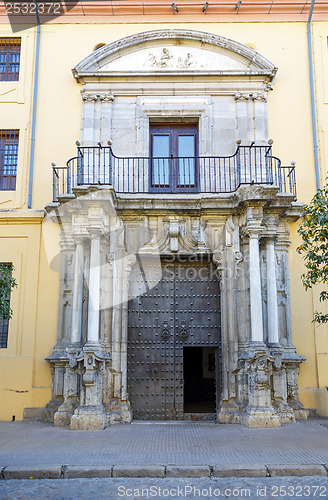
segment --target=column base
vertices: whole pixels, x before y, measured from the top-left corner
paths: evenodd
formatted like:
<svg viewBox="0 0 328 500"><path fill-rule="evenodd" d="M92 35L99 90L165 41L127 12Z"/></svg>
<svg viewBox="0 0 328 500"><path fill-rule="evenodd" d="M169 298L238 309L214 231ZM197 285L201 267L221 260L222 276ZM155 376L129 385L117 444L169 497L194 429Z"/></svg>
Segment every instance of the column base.
<svg viewBox="0 0 328 500"><path fill-rule="evenodd" d="M304 409L294 409L294 413L295 419L300 420L304 420L309 418L309 412L308 410L303 408Z"/></svg>
<svg viewBox="0 0 328 500"><path fill-rule="evenodd" d="M41 421L47 423L54 423L54 416L63 402L63 399L59 400L52 400L48 403L44 409L42 414Z"/></svg>
<svg viewBox="0 0 328 500"><path fill-rule="evenodd" d="M275 414L273 409L264 408L266 409L248 409L245 414L240 416L240 423L249 427L250 428L276 428L281 426L279 416Z"/></svg>
<svg viewBox="0 0 328 500"><path fill-rule="evenodd" d="M233 424L240 423L240 419L239 408L236 404L232 403L222 403L219 408L218 412L217 413L217 419L218 423L223 424Z"/></svg>
<svg viewBox="0 0 328 500"><path fill-rule="evenodd" d="M54 427L65 427L70 425L71 421L71 419L78 405L78 401L72 401L70 402L66 402L62 404L54 415Z"/></svg>
<svg viewBox="0 0 328 500"><path fill-rule="evenodd" d="M284 404L285 403L281 402L275 404L275 410L282 424L291 423L295 423L296 420L295 417L293 409L288 405Z"/></svg>
<svg viewBox="0 0 328 500"><path fill-rule="evenodd" d="M81 407L76 409L71 419L70 426L70 430L103 430L106 426L106 415L104 411L103 407Z"/></svg>
<svg viewBox="0 0 328 500"><path fill-rule="evenodd" d="M131 423L131 422L133 418L133 413L131 409L130 411L130 407L129 403L124 402L122 403L115 403L111 410L107 415L107 425L113 425L118 424Z"/></svg>

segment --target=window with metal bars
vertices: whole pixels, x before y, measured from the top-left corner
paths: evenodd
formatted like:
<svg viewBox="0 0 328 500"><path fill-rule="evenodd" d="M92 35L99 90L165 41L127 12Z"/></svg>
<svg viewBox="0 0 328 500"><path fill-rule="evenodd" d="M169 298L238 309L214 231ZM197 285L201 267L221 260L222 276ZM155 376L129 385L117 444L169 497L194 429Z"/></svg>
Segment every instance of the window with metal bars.
<svg viewBox="0 0 328 500"><path fill-rule="evenodd" d="M0 37L0 81L18 81L19 79L20 56L21 46L21 38L9 37Z"/></svg>
<svg viewBox="0 0 328 500"><path fill-rule="evenodd" d="M9 319L5 319L0 314L0 348L7 348L8 338L9 323ZM12 269L12 263L0 263L1 267L3 268ZM7 295L1 298L4 300L8 303L8 309L10 305L10 290ZM1 276L1 269L0 271L0 278Z"/></svg>
<svg viewBox="0 0 328 500"><path fill-rule="evenodd" d="M18 152L19 130L0 130L0 190L15 190L16 186L16 177L18 157Z"/></svg>

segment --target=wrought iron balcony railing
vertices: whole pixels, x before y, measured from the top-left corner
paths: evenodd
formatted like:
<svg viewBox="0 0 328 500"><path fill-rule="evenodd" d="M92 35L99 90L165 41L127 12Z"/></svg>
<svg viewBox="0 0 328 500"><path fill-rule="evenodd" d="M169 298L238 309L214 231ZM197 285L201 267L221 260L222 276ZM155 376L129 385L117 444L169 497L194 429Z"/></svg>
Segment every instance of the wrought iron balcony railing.
<svg viewBox="0 0 328 500"><path fill-rule="evenodd" d="M78 155L70 159L64 168L53 165L53 200L57 202L58 196L72 194L72 189L79 186L100 185L111 185L117 193L231 193L241 185L262 184L274 185L278 187L280 192L291 194L296 198L296 192L295 169L294 165L282 167L280 159L272 155L272 146L257 146L252 143L251 147L238 145L235 153L229 156L151 157L116 157L110 147L78 147Z"/></svg>

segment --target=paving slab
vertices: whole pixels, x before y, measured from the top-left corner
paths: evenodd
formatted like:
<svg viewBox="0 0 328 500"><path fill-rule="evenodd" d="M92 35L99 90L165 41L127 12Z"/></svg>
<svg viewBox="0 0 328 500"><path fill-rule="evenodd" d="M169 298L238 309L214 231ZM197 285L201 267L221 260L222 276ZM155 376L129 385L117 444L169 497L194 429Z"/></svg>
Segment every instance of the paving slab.
<svg viewBox="0 0 328 500"><path fill-rule="evenodd" d="M173 478L184 477L194 478L197 477L210 477L211 473L211 468L208 466L170 466L166 466L165 476Z"/></svg>
<svg viewBox="0 0 328 500"><path fill-rule="evenodd" d="M163 478L165 475L165 466L146 465L142 466L137 466L115 465L113 468L113 477L119 477L142 478Z"/></svg>
<svg viewBox="0 0 328 500"><path fill-rule="evenodd" d="M230 464L232 465L226 464L228 465L218 465L214 466L213 471L213 476L216 477L267 477L268 473L266 466L264 464L260 465L253 464L248 466L242 465L236 465Z"/></svg>
<svg viewBox="0 0 328 500"><path fill-rule="evenodd" d="M327 476L327 471L323 465L307 464L298 464L300 465L292 464L294 465L288 464L279 464L275 465L267 465L268 470L271 477L282 476Z"/></svg>
<svg viewBox="0 0 328 500"><path fill-rule="evenodd" d="M67 479L78 478L112 478L112 472L113 466L97 466L65 466L63 473L63 478Z"/></svg>
<svg viewBox="0 0 328 500"><path fill-rule="evenodd" d="M9 466L4 468L2 472L4 479L60 479L62 471L62 466L37 466Z"/></svg>
<svg viewBox="0 0 328 500"><path fill-rule="evenodd" d="M250 473L249 466L256 474L264 474L263 465L272 464L304 465L319 466L320 474L324 471L323 464L328 464L328 428L322 425L328 420L313 419L285 425L275 429L252 429L236 424L227 425L210 422L181 422L176 423L150 422L112 426L100 431L71 431L67 428L54 428L50 423L28 422L0 422L0 463L2 467L27 466L34 471L35 467L56 466L63 466L62 474L69 473L69 467L76 466L87 467L79 472L72 470L72 474L91 474L92 467L135 466L142 468L146 465L160 467L158 474L163 475L163 466L187 467L215 466L217 471L224 466L235 467L234 475L243 474L245 478ZM176 474L177 470L167 468L167 474ZM137 473L131 469L130 476ZM194 474L203 474L194 470ZM181 468L181 475L186 472Z"/></svg>

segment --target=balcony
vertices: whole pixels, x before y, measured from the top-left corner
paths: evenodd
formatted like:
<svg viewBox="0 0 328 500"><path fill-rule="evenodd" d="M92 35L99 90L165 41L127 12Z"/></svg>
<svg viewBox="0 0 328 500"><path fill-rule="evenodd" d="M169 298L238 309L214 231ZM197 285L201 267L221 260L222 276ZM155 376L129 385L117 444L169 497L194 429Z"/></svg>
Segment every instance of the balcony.
<svg viewBox="0 0 328 500"><path fill-rule="evenodd" d="M282 166L280 159L272 155L272 146L257 146L253 143L249 146L237 145L236 152L230 156L150 157L119 157L114 154L111 147L104 147L100 145L93 147L84 147L78 146L77 156L70 159L64 167L53 166L53 202L58 201L58 197L71 194L74 188L93 185L112 186L117 194L130 193L148 194L153 193L163 194L190 193L210 194L231 193L235 191L242 185L272 185L278 187L280 192L296 196L295 165Z"/></svg>

